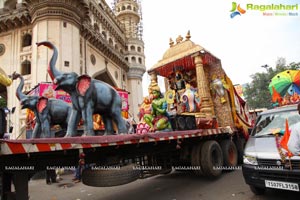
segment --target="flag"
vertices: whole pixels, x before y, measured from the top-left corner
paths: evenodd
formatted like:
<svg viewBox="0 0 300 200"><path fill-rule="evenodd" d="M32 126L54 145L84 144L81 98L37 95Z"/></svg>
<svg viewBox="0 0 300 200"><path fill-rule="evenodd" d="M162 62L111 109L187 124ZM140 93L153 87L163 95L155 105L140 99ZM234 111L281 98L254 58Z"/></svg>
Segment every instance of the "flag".
<svg viewBox="0 0 300 200"><path fill-rule="evenodd" d="M288 147L288 143L290 136L290 132L287 118L285 124L285 131L283 136L280 142L280 146L285 149L288 153L287 155L290 157L294 156L293 155L289 150Z"/></svg>
<svg viewBox="0 0 300 200"><path fill-rule="evenodd" d="M278 102L280 105L282 101L282 98L280 94L278 93L274 87L273 85L272 87L272 101L274 102Z"/></svg>

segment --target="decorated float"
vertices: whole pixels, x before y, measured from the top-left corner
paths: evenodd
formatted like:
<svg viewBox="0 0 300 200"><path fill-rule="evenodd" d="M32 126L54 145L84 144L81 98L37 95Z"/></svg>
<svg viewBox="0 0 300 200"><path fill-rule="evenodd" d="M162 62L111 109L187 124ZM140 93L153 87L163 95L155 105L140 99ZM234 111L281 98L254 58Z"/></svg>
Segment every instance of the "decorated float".
<svg viewBox="0 0 300 200"><path fill-rule="evenodd" d="M53 166L67 166L78 165L78 155L84 151L86 164L90 166L120 166L119 170L107 170L103 168L99 170L87 169L83 170L82 177L83 184L96 187L103 187L120 185L153 175L170 173L175 166L178 170L189 165L195 176L217 177L221 175L224 166L233 169L243 160L243 149L248 136L249 118L247 104L236 92L232 83L224 71L220 60L201 46L191 42L189 32L185 39L181 37L176 38L176 45L171 39L170 47L165 53L162 59L148 71L152 79L148 89L149 94L141 105L139 116L140 120L136 134L121 134L127 131L121 115L122 100L115 89L108 85L96 80L85 74L79 75L73 72L62 72L55 68L55 64L58 54L56 47L49 41L37 43L51 49L53 53L49 63L49 72L54 84L69 93L72 98L72 118L68 122L69 127L65 138L35 138L23 140L4 140L0 142L1 157L0 167L4 168L8 162L21 166L33 166L34 170L27 173L22 173L10 171L0 174L0 178L10 184L13 177L17 181L16 194L23 197L28 197L28 182L31 174L38 170L43 170L49 167L49 162ZM94 134L93 126L93 113L101 114L105 122L105 130L108 134L100 135ZM84 113L85 137L76 137L78 112ZM166 92L164 94L157 80L158 76L164 77L165 81ZM118 134L113 133L112 118L119 121ZM35 99L21 93L21 87L18 87L18 99ZM8 192L12 191L7 187L0 187L1 191ZM148 170L154 166L158 166L157 170ZM37 109L43 113L47 109ZM44 95L37 89L39 95ZM36 112L38 117L41 112Z"/></svg>
<svg viewBox="0 0 300 200"><path fill-rule="evenodd" d="M203 129L222 127L237 127L245 132L251 125L251 121L246 103L238 94L230 79L226 74L222 67L220 60L201 46L194 43L190 40L190 33L188 32L185 39L180 36L174 41L170 38L170 48L164 53L163 58L148 71L151 78L151 82L148 89L149 96L144 98L144 102L140 106L140 122L137 128L137 133L161 131L180 130ZM164 78L166 92L162 96L157 79L159 75Z"/></svg>

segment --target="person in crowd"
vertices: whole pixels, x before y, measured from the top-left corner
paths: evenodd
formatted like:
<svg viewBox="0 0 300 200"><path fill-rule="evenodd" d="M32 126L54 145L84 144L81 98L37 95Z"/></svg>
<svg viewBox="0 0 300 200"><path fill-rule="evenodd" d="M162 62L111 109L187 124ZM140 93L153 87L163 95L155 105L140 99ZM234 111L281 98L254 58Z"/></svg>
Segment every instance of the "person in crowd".
<svg viewBox="0 0 300 200"><path fill-rule="evenodd" d="M296 123L292 128L291 126L291 131L289 139L287 145L290 152L294 155L300 155L300 134L299 123ZM300 116L300 102L297 107L297 109Z"/></svg>
<svg viewBox="0 0 300 200"><path fill-rule="evenodd" d="M49 184L55 183L57 182L56 177L56 170L54 169L47 169L46 172L46 183Z"/></svg>
<svg viewBox="0 0 300 200"><path fill-rule="evenodd" d="M82 172L85 168L86 167L85 160L85 155L84 153L80 153L79 157L79 161L78 166L76 169L75 174L75 178L74 176L73 182L77 183L80 182L81 182Z"/></svg>

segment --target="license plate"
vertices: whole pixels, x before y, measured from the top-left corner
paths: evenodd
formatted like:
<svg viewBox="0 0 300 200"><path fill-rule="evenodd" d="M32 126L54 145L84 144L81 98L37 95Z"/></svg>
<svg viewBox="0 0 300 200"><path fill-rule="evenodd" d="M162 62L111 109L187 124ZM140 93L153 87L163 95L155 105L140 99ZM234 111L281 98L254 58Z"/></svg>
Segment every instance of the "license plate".
<svg viewBox="0 0 300 200"><path fill-rule="evenodd" d="M284 190L299 191L299 185L295 183L288 182L276 181L265 180L265 186L269 188L282 189Z"/></svg>

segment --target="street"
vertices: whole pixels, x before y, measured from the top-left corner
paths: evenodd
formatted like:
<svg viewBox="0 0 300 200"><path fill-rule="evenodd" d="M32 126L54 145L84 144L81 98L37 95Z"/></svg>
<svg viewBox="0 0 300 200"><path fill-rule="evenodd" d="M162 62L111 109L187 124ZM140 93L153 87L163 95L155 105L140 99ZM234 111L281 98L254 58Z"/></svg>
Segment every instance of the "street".
<svg viewBox="0 0 300 200"><path fill-rule="evenodd" d="M51 185L47 185L44 179L30 181L29 186L29 190L30 200L106 200L131 200L135 199L146 200L150 200L154 199L159 200L242 200L270 200L293 199L299 199L300 193L284 191L267 190L266 194L262 196L257 196L252 193L244 181L241 170L235 170L237 171L224 173L218 180L212 180L201 177L197 177L191 173L187 172L173 172L167 175L161 175L144 179L140 179L132 183L120 186L104 188L92 187L86 186L81 183L72 183L73 174L62 175L63 180L58 183L54 183Z"/></svg>

